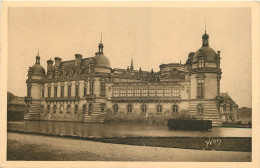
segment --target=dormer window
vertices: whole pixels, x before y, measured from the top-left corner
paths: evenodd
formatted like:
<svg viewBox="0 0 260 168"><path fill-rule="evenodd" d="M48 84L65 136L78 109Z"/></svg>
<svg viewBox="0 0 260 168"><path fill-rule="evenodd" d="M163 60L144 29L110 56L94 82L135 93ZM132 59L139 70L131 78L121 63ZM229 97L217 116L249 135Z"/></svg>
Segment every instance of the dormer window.
<svg viewBox="0 0 260 168"><path fill-rule="evenodd" d="M205 66L205 60L203 59L199 59L198 62L198 67L200 68L204 68Z"/></svg>

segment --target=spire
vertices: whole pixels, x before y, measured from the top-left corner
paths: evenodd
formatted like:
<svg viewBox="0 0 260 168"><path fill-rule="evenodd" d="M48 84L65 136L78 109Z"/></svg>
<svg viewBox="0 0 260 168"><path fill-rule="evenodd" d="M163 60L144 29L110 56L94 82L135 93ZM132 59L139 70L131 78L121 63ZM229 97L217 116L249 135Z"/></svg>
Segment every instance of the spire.
<svg viewBox="0 0 260 168"><path fill-rule="evenodd" d="M134 68L133 63L133 59L132 57L130 68L132 71Z"/></svg>
<svg viewBox="0 0 260 168"><path fill-rule="evenodd" d="M99 48L99 52L97 53L103 53L103 50L104 46L102 42L102 29L101 32L101 38L98 48Z"/></svg>
<svg viewBox="0 0 260 168"><path fill-rule="evenodd" d="M36 58L36 64L40 64L40 58L39 53L39 49L38 47L38 52Z"/></svg>
<svg viewBox="0 0 260 168"><path fill-rule="evenodd" d="M209 45L209 39L208 41L209 37L210 36L206 33L206 29L205 32L203 36L202 37L202 46L204 47L208 47Z"/></svg>
<svg viewBox="0 0 260 168"><path fill-rule="evenodd" d="M205 35L206 33L206 17L205 19Z"/></svg>

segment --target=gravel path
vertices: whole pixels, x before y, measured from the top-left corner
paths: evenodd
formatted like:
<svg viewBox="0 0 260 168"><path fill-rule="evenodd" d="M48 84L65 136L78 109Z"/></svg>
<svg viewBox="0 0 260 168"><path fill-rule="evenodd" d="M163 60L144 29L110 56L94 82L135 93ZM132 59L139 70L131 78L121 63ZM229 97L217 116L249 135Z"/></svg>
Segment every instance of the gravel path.
<svg viewBox="0 0 260 168"><path fill-rule="evenodd" d="M61 138L44 136L12 133L8 133L8 146L7 159L10 160L88 160L121 161L191 161L214 162L222 161L223 162L247 162L251 161L251 152L216 151L193 150L187 149L168 148L128 145L114 144L72 139L66 138Z"/></svg>

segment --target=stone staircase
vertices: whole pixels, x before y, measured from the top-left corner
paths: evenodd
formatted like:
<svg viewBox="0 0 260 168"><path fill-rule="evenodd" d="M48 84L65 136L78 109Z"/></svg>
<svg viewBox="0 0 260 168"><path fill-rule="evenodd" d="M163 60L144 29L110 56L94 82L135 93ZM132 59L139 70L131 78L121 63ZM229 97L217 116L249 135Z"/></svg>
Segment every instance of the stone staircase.
<svg viewBox="0 0 260 168"><path fill-rule="evenodd" d="M222 126L222 123L219 114L218 109L216 103L217 102L211 101L193 101L195 102L190 102L190 109L189 114L192 116L196 116L198 115L197 110L197 105L198 103L202 103L203 105L203 113L200 115L199 116L203 118L205 120L212 120L212 125L215 126Z"/></svg>
<svg viewBox="0 0 260 168"><path fill-rule="evenodd" d="M25 113L24 118L24 120L40 120L40 116L41 106L40 102L32 102L34 103L30 104L29 112L27 113Z"/></svg>
<svg viewBox="0 0 260 168"><path fill-rule="evenodd" d="M88 111L85 115L84 118L84 122L90 122L94 123L93 122L97 123L97 122L101 123L104 122L105 118L105 113L102 113L100 103L92 103L93 107L92 106L92 111Z"/></svg>

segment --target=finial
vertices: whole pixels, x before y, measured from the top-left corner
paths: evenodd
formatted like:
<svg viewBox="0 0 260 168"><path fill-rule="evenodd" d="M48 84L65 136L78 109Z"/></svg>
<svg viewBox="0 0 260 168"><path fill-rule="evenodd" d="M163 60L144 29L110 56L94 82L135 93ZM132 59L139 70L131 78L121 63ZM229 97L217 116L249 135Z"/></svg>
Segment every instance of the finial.
<svg viewBox="0 0 260 168"><path fill-rule="evenodd" d="M101 31L101 38L100 43L102 43L102 28Z"/></svg>
<svg viewBox="0 0 260 168"><path fill-rule="evenodd" d="M132 57L130 68L132 71L134 68L133 63L133 59Z"/></svg>
<svg viewBox="0 0 260 168"><path fill-rule="evenodd" d="M38 48L38 52L37 56L39 56L39 46Z"/></svg>
<svg viewBox="0 0 260 168"><path fill-rule="evenodd" d="M206 32L206 17L205 19L205 34Z"/></svg>

